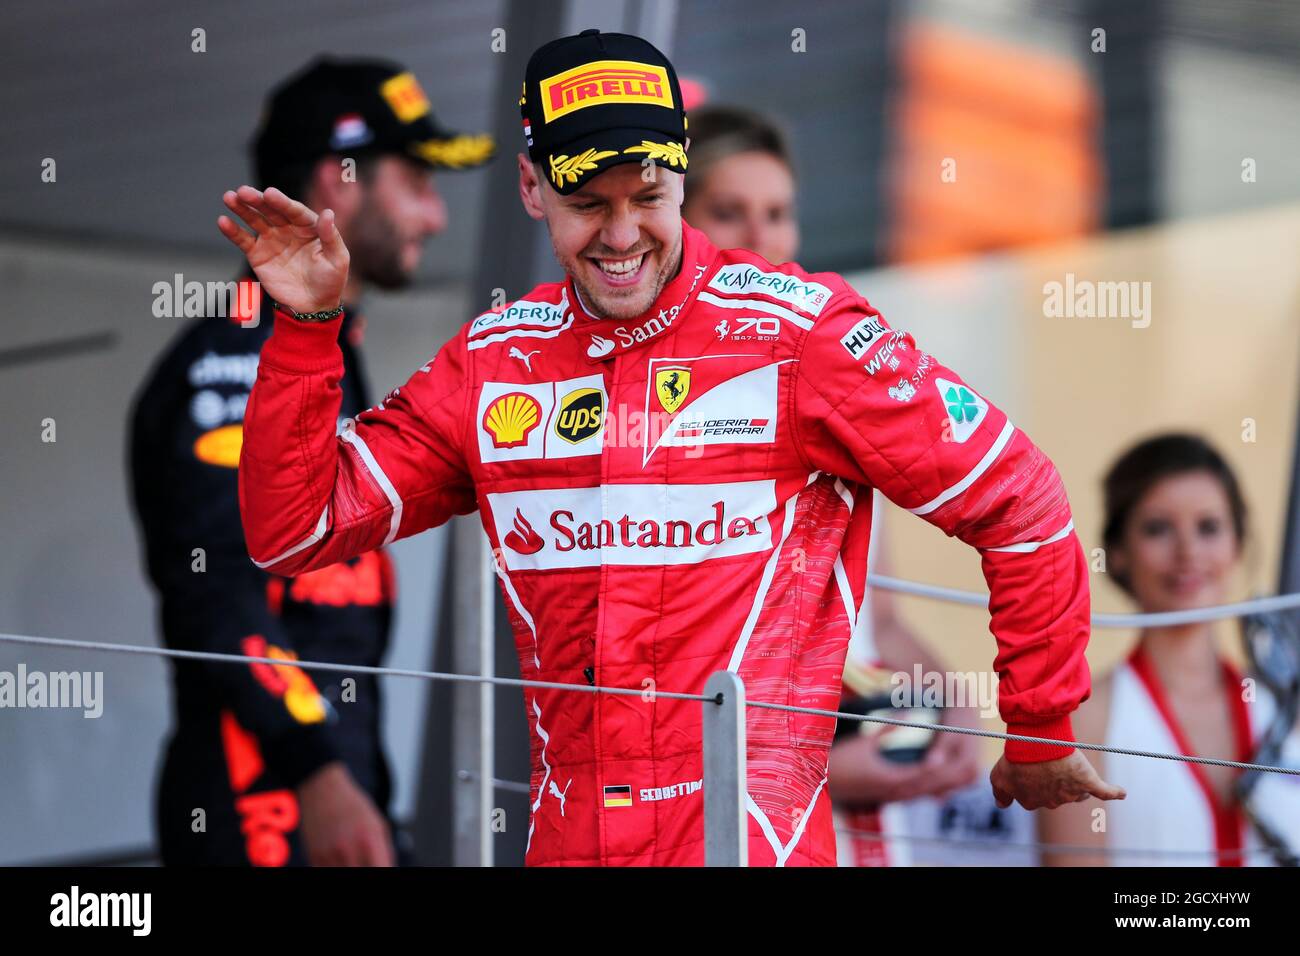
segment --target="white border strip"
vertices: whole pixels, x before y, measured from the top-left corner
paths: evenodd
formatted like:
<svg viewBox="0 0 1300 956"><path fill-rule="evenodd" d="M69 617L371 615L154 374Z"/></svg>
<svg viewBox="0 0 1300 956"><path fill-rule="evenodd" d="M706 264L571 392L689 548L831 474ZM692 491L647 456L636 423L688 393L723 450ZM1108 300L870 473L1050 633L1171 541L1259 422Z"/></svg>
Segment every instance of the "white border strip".
<svg viewBox="0 0 1300 956"><path fill-rule="evenodd" d="M1074 523L1072 518L1064 528L1044 540L1023 542L1000 547L982 548L981 551L994 552L1033 553L1041 547L1058 541L1068 536L1074 529Z"/></svg>
<svg viewBox="0 0 1300 956"><path fill-rule="evenodd" d="M328 503L323 510L315 528L311 534L298 544L279 555L265 562L261 562L250 558L259 569L267 569L306 549L322 540L325 535L328 525L328 514L329 508Z"/></svg>
<svg viewBox="0 0 1300 956"><path fill-rule="evenodd" d="M574 321L573 316L570 312L564 322L560 325L552 329L511 329L492 334L483 338L470 340L467 346L468 350L476 350L514 338L552 338L571 327Z"/></svg>
<svg viewBox="0 0 1300 956"><path fill-rule="evenodd" d="M738 672L753 631L765 606L766 598L771 585L780 556L791 535L793 519L798 500L821 473L813 472L802 490L788 498L785 504L782 532L780 542L774 544L772 552L765 564L764 570L751 607L736 643L726 669L734 673ZM771 514L768 518L770 524Z"/></svg>
<svg viewBox="0 0 1300 956"><path fill-rule="evenodd" d="M919 515L929 514L965 491L988 469L999 456L1015 432L1015 428L1009 418L998 437L985 455L963 479L941 493L935 498L918 507L906 509L911 513Z"/></svg>
<svg viewBox="0 0 1300 956"><path fill-rule="evenodd" d="M784 867L803 834L822 790L828 779L824 776L814 792L807 809L801 816L788 844L782 845L767 815L748 792L746 792L746 802L748 811L758 824L765 838L776 855L775 867Z"/></svg>
<svg viewBox="0 0 1300 956"><path fill-rule="evenodd" d="M766 301L754 299L727 299L712 294L703 290L697 297L697 301L703 301L715 306L729 309L740 310L748 309L779 317L788 321L805 330L811 330L814 324L812 320L805 318L790 310Z"/></svg>
<svg viewBox="0 0 1300 956"><path fill-rule="evenodd" d="M355 448L365 466L380 486L391 505L390 530L381 545L388 546L397 537L400 527L403 510L402 500L396 489L377 461L366 443L355 430L355 422L349 421L340 434L340 438Z"/></svg>

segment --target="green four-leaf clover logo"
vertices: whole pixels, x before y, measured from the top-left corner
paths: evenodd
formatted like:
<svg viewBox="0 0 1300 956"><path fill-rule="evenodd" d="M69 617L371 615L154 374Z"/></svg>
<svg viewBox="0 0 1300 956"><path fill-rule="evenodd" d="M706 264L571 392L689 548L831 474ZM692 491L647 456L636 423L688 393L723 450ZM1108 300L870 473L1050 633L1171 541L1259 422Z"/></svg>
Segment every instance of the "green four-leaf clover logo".
<svg viewBox="0 0 1300 956"><path fill-rule="evenodd" d="M978 416L980 411L974 395L966 387L950 386L944 395L948 411L955 423L960 424L973 422Z"/></svg>

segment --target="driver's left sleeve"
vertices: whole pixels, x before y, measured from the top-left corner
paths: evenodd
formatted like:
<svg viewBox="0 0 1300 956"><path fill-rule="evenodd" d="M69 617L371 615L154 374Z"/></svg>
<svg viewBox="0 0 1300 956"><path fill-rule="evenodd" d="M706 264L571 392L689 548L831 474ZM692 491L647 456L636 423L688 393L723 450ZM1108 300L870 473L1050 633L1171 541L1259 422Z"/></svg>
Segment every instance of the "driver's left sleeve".
<svg viewBox="0 0 1300 956"><path fill-rule="evenodd" d="M916 345L909 334L892 330L870 304L842 283L806 336L794 371L791 401L796 440L810 468L881 489L890 500L979 550L990 595L991 629L999 648L993 665L1000 678L999 707L1009 733L1073 742L1070 715L1090 693L1090 674L1084 654L1088 640L1090 607L1086 562L1074 529L1064 487L1054 464L989 399ZM1074 748L1008 740L1004 753L1013 762L1034 762L1066 757Z"/></svg>

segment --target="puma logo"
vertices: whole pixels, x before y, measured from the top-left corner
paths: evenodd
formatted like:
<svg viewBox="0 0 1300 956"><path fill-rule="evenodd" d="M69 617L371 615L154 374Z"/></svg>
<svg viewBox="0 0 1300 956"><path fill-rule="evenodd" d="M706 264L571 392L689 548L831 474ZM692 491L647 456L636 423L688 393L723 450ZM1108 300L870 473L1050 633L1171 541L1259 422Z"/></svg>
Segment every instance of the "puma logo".
<svg viewBox="0 0 1300 956"><path fill-rule="evenodd" d="M561 809L561 816L565 817L565 804L567 797L567 792L573 782L571 777L562 791L558 788L555 781L551 780L549 784L549 794L555 797L560 801Z"/></svg>
<svg viewBox="0 0 1300 956"><path fill-rule="evenodd" d="M526 354L520 350L517 346L511 346L508 357L519 359L523 362L527 370L531 373L531 357L535 355L540 354L540 350L534 350Z"/></svg>

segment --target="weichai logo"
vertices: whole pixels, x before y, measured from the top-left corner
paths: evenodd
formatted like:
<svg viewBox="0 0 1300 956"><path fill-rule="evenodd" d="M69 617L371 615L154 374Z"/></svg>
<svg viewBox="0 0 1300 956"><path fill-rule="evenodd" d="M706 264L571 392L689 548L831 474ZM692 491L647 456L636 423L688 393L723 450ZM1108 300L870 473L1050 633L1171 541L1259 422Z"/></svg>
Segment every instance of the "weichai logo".
<svg viewBox="0 0 1300 956"><path fill-rule="evenodd" d="M692 564L717 558L770 550L773 539L770 517L776 508L774 480L702 485L607 485L603 488L568 488L488 494L507 569L520 570L610 565L659 565Z"/></svg>
<svg viewBox="0 0 1300 956"><path fill-rule="evenodd" d="M607 60L584 64L543 80L539 84L545 123L549 123L560 117L589 106L617 103L634 103L674 108L667 71L662 67L630 61Z"/></svg>

